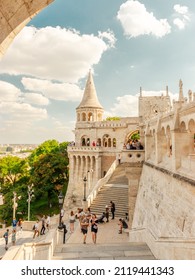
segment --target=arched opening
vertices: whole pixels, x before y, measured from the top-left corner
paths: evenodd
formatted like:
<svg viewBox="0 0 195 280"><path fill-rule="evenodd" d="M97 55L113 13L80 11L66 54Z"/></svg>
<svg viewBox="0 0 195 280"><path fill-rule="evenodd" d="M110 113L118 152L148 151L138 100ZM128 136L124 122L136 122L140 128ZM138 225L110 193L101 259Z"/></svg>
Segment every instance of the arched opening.
<svg viewBox="0 0 195 280"><path fill-rule="evenodd" d="M86 121L86 113L83 112L82 115L82 121Z"/></svg>
<svg viewBox="0 0 195 280"><path fill-rule="evenodd" d="M90 111L88 114L88 121L92 121L93 119L93 115Z"/></svg>
<svg viewBox="0 0 195 280"><path fill-rule="evenodd" d="M104 147L108 147L108 143L109 135L107 134L106 133L103 137L103 145Z"/></svg>
<svg viewBox="0 0 195 280"><path fill-rule="evenodd" d="M101 138L98 138L97 141L96 146L100 146L101 148Z"/></svg>
<svg viewBox="0 0 195 280"><path fill-rule="evenodd" d="M113 147L116 147L116 138L113 138Z"/></svg>
<svg viewBox="0 0 195 280"><path fill-rule="evenodd" d="M98 121L102 121L102 114L100 113L98 113Z"/></svg>

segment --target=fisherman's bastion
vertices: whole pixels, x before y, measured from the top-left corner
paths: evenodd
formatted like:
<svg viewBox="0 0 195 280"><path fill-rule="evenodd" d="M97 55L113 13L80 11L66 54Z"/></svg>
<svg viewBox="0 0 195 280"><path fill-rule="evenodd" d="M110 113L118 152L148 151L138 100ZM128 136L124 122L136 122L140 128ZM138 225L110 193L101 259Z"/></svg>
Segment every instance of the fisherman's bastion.
<svg viewBox="0 0 195 280"><path fill-rule="evenodd" d="M119 190L118 197L126 193L126 204L120 215L126 215L128 219L128 244L142 242L147 244L156 259L195 259L195 143L195 93L190 88L187 94L188 98L184 97L182 80L178 81L179 98L171 104L168 87L163 96L143 96L141 87L139 97L139 116L121 118L117 120L103 120L104 109L98 99L92 74L89 72L82 100L76 109L75 143L68 147L70 178L68 188L64 203L64 210L76 209L81 206L86 207L92 207L103 187L112 185L113 174L117 183L117 176L126 179L121 184L127 186ZM44 0L31 1L21 0L15 1L15 6L6 0L0 0L1 13L1 24L2 28L0 34L0 53L3 54L14 37L33 16L52 1ZM126 146L131 140L132 135L138 132L140 136L140 142L144 149L130 149ZM17 8L18 3L24 8L20 12ZM2 12L4 8L7 12Z"/></svg>

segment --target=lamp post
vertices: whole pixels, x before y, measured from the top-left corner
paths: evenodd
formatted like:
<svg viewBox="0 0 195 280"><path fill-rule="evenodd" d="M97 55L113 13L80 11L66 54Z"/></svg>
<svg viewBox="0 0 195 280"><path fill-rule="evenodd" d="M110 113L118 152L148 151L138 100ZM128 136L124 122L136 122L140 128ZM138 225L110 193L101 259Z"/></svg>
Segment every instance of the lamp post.
<svg viewBox="0 0 195 280"><path fill-rule="evenodd" d="M12 200L13 202L13 219L17 218L16 217L16 210L18 205L17 200L18 200L22 197L21 196L17 196L17 193L15 192L13 192L13 196L14 196Z"/></svg>
<svg viewBox="0 0 195 280"><path fill-rule="evenodd" d="M86 184L87 180L86 175L83 179L84 185L84 196L83 201L86 201Z"/></svg>
<svg viewBox="0 0 195 280"><path fill-rule="evenodd" d="M63 201L64 197L62 193L62 191L60 191L60 193L58 197L59 206L60 210L59 221L59 228L61 228L62 221L61 223L61 221L64 214L64 211L62 207L63 205Z"/></svg>
<svg viewBox="0 0 195 280"><path fill-rule="evenodd" d="M28 221L30 221L30 203L32 199L33 196L34 198L34 190L31 188L33 188L33 184L32 183L29 187L28 185L28 200L27 198L28 206Z"/></svg>

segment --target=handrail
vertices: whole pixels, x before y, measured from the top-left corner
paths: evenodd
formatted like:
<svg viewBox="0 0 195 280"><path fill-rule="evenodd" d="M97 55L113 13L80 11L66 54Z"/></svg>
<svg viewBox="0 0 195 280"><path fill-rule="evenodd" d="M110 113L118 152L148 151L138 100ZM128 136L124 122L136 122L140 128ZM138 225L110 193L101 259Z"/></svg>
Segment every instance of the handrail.
<svg viewBox="0 0 195 280"><path fill-rule="evenodd" d="M118 165L118 161L116 159L112 164L105 176L99 180L98 181L87 198L88 206L89 207L95 198L96 198L97 194L101 188L102 187L106 184L112 175L114 171Z"/></svg>

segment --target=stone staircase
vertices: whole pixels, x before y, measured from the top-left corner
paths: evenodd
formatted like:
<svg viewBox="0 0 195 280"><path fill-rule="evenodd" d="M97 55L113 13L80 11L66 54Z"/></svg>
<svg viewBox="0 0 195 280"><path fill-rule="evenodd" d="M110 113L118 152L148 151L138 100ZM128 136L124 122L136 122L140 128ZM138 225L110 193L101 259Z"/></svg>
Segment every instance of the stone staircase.
<svg viewBox="0 0 195 280"><path fill-rule="evenodd" d="M125 175L125 166L122 164L118 166L117 167L107 184L103 186L99 192L96 198L93 202L90 207L91 208L91 212L96 214L98 216L105 212L105 207L107 204L110 208L110 201L112 200L115 204L116 209L115 214L116 217L126 218L126 213L128 213L128 181Z"/></svg>
<svg viewBox="0 0 195 280"><path fill-rule="evenodd" d="M131 243L127 242L125 243L99 244L93 245L95 244L70 244L58 245L55 249L54 257L51 259L56 260L154 260L155 258L151 252L148 246L144 243Z"/></svg>

